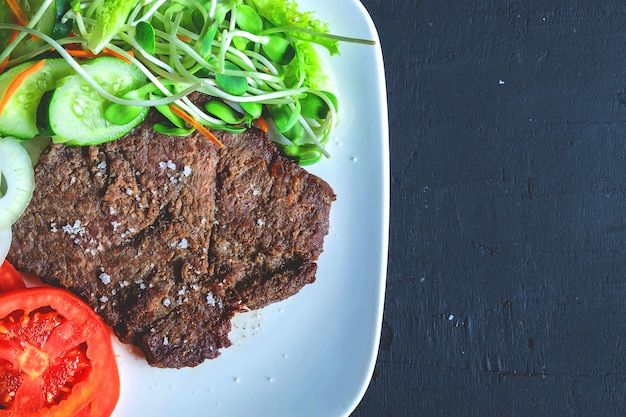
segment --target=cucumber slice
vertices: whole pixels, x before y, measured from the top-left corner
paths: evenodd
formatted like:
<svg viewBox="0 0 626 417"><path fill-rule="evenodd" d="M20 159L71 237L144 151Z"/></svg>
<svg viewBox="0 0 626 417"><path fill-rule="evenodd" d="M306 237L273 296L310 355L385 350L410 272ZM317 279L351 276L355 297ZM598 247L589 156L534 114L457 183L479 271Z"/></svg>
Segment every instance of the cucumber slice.
<svg viewBox="0 0 626 417"><path fill-rule="evenodd" d="M58 79L74 73L69 64L61 58L47 59L40 70L28 76L11 97L0 115L0 133L6 136L12 136L22 139L29 139L39 134L39 130L37 126L37 109L42 96L45 92L54 88ZM4 95L8 88L18 75L34 63L27 62L14 67L0 75L0 96Z"/></svg>
<svg viewBox="0 0 626 417"><path fill-rule="evenodd" d="M55 90L50 90L45 92L42 96L37 109L36 116L36 121L37 127L41 136L46 137L51 137L55 135L50 125L49 112L50 103L55 92Z"/></svg>
<svg viewBox="0 0 626 417"><path fill-rule="evenodd" d="M11 245L12 237L12 231L10 227L4 229L0 229L0 265L2 264L7 255Z"/></svg>
<svg viewBox="0 0 626 417"><path fill-rule="evenodd" d="M10 227L22 214L29 203L33 193L35 184L34 175L34 171L29 154L21 145L18 139L10 137L4 137L0 139L0 230Z"/></svg>
<svg viewBox="0 0 626 417"><path fill-rule="evenodd" d="M136 117L129 122L121 125L111 123L105 117L105 109L111 103L100 95L79 75L71 75L59 81L58 86L51 98L47 112L50 129L54 132L53 141L57 143L65 143L69 145L94 145L117 139L125 134L146 118L148 107L144 108ZM102 57L83 64L83 69L106 91L117 96L121 96L146 84L147 79L140 69L117 58L109 57Z"/></svg>

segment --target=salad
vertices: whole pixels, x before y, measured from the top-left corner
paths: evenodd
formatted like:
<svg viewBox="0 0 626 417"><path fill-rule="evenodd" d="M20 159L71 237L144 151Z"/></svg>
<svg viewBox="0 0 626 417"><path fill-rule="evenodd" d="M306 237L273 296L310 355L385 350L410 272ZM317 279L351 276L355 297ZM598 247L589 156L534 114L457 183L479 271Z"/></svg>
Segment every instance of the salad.
<svg viewBox="0 0 626 417"><path fill-rule="evenodd" d="M0 68L19 67L4 77L9 85L16 77L47 72L46 85L35 85L24 93L36 93L30 99L43 117L26 129L14 131L15 120L0 112L0 132L24 139L40 134L52 137L54 141L83 145L101 143L121 136L142 120L148 107L156 107L169 121L154 126L160 133L184 136L191 129L200 126L237 132L257 121L262 124L270 120L273 136L285 153L304 164L315 162L328 154L324 146L337 122L337 100L332 91L332 84L316 46L326 49L330 55L339 54L339 41L368 42L363 40L339 37L329 33L328 25L314 18L311 12L300 12L293 1L275 0L31 0L31 18L17 0L7 0L0 11L6 22L0 24ZM94 93L107 104L102 114L88 116L80 112L87 106L70 107L66 115L85 126L86 139L62 130L62 126L45 116L53 118L64 109L59 103L78 87L87 95ZM203 109L196 107L187 96L195 90L215 98ZM104 66L100 69L91 68L93 61L102 56L114 57L131 65ZM4 114L16 101L6 94L0 105ZM41 62L46 59L54 61L54 65ZM116 129L97 129L113 125ZM125 83L118 85L120 75ZM172 103L180 112L172 111ZM191 117L179 116L181 111Z"/></svg>

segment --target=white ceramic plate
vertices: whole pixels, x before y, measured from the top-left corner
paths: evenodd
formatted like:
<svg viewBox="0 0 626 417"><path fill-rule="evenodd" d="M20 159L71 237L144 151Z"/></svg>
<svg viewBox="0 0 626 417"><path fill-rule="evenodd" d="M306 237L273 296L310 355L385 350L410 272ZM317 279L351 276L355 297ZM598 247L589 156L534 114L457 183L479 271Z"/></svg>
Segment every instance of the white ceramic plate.
<svg viewBox="0 0 626 417"><path fill-rule="evenodd" d="M358 0L301 0L297 3L302 11L315 11L315 17L328 22L333 33L377 41L375 46L341 43L341 55L327 59L338 90L341 124L328 148L333 156L309 169L330 183L338 197L331 210L331 228L318 264L317 281L286 301L269 306L262 310L236 316L231 334L233 346L223 350L221 356L194 368L175 370L151 368L131 347L115 341L121 380L121 396L113 416L258 417L324 417L347 416L353 411L364 394L372 374L377 354L382 318L387 261L389 204L389 173L387 107L382 54L376 30L367 12Z"/></svg>
<svg viewBox="0 0 626 417"><path fill-rule="evenodd" d="M231 336L234 345L223 350L221 356L192 369L168 370L150 368L141 357L129 353L127 346L118 345L122 392L114 417L138 416L235 417L332 417L349 415L361 399L371 378L377 353L382 319L387 262L389 191L388 135L386 97L382 54L376 30L367 12L358 0L299 0L300 10L315 11L315 16L329 23L333 33L377 41L376 46L341 43L341 55L327 59L338 89L341 122L336 134L337 140L329 145L332 158L309 168L330 183L338 197L331 210L331 228L318 264L317 281L286 301L269 306L259 311L240 315L235 319Z"/></svg>

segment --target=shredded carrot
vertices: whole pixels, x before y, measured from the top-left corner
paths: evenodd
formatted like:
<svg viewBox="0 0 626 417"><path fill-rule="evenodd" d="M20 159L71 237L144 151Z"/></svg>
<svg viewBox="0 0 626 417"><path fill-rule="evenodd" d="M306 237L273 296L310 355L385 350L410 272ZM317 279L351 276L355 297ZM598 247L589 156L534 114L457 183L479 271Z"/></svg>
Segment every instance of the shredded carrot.
<svg viewBox="0 0 626 417"><path fill-rule="evenodd" d="M70 55L77 58L96 58L102 56L112 56L120 59L130 64L132 62L128 58L121 54L108 48L104 48L100 54L94 54L90 51L85 50L81 49L71 49L65 48L65 51ZM131 56L133 55L132 51L127 51Z"/></svg>
<svg viewBox="0 0 626 417"><path fill-rule="evenodd" d="M22 9L19 5L15 0L6 0L13 13L17 20L17 23L22 26L26 26L28 24L28 20Z"/></svg>
<svg viewBox="0 0 626 417"><path fill-rule="evenodd" d="M19 5L15 0L7 0L7 2L12 11L15 18L14 21L18 24L22 26L26 26L28 24L28 20L22 9ZM38 40L39 37L31 34L30 37L34 40Z"/></svg>
<svg viewBox="0 0 626 417"><path fill-rule="evenodd" d="M191 42L191 38L190 37L178 34L176 35L178 39L184 42Z"/></svg>
<svg viewBox="0 0 626 417"><path fill-rule="evenodd" d="M131 62L132 61L125 56L119 53L108 48L104 48L103 50L103 54L105 54L116 57L130 64ZM134 56L132 51L126 51L129 55Z"/></svg>
<svg viewBox="0 0 626 417"><path fill-rule="evenodd" d="M7 56L0 64L0 74L2 74L6 68L9 60L9 56Z"/></svg>
<svg viewBox="0 0 626 417"><path fill-rule="evenodd" d="M8 64L9 58L9 54L0 64L0 74L4 72L5 69ZM10 38L9 39L8 44L11 44L17 37L20 31L14 30Z"/></svg>
<svg viewBox="0 0 626 417"><path fill-rule="evenodd" d="M89 51L77 49L65 49L67 53L71 56L78 58L94 58L97 56L96 55ZM50 49L54 51L54 48Z"/></svg>
<svg viewBox="0 0 626 417"><path fill-rule="evenodd" d="M259 117L256 121L258 128L262 130L262 131L266 133L268 132L268 128L267 123L263 117Z"/></svg>
<svg viewBox="0 0 626 417"><path fill-rule="evenodd" d="M219 147L223 147L223 145L215 135L213 134L205 127L184 111L175 105L170 103L169 108L178 116L190 125L199 131Z"/></svg>
<svg viewBox="0 0 626 417"><path fill-rule="evenodd" d="M12 33L12 34L9 39L8 44L10 44L15 41L18 35L19 35L19 31L18 30L14 30Z"/></svg>
<svg viewBox="0 0 626 417"><path fill-rule="evenodd" d="M10 99L28 76L38 71L43 67L45 63L45 59L41 60L29 67L18 75L9 85L6 92L0 100L0 113L1 115L6 105Z"/></svg>

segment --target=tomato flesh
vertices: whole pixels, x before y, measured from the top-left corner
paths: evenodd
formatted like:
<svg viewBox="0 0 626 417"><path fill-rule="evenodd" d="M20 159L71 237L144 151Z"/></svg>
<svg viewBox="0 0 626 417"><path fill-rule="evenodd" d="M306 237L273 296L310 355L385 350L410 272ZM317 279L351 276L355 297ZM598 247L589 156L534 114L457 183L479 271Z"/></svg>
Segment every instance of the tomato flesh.
<svg viewBox="0 0 626 417"><path fill-rule="evenodd" d="M0 416L47 416L77 416L103 417L111 414L119 397L119 377L108 329L94 311L80 299L64 290L48 287L37 287L0 294Z"/></svg>
<svg viewBox="0 0 626 417"><path fill-rule="evenodd" d="M20 272L19 272L5 259L0 266L0 292L6 292L18 289L24 289L26 286Z"/></svg>

